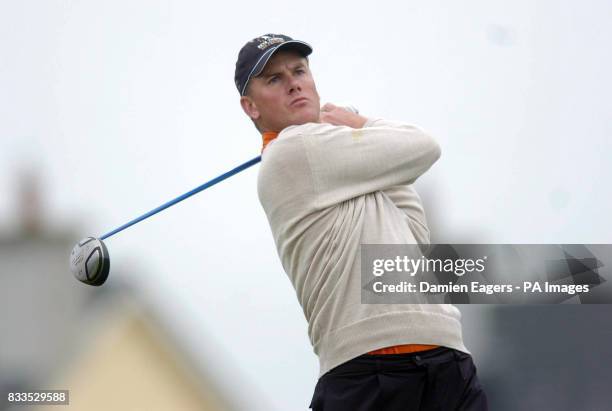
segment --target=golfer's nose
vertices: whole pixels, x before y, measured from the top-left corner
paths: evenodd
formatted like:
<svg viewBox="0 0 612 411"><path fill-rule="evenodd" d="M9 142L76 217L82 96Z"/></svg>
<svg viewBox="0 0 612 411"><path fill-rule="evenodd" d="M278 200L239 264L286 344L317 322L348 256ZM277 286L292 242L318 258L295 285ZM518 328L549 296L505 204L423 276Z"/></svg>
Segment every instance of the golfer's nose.
<svg viewBox="0 0 612 411"><path fill-rule="evenodd" d="M291 76L289 79L289 94L292 94L296 92L297 91L301 91L301 86L298 78L296 77L298 76Z"/></svg>

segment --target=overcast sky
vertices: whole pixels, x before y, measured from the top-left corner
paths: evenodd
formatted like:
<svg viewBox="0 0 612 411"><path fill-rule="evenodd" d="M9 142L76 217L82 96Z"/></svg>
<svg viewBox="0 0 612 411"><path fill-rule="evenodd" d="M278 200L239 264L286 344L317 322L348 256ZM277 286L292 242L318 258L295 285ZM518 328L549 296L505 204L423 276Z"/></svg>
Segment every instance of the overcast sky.
<svg viewBox="0 0 612 411"><path fill-rule="evenodd" d="M52 227L72 226L84 236L98 236L259 154L261 139L239 106L233 75L237 52L247 40L267 32L284 33L313 45L311 66L323 102L353 104L365 115L413 123L429 131L443 147L441 160L416 184L423 196L436 241L496 243L612 243L611 199L612 61L610 50L612 2L596 1L339 2L217 2L189 1L28 1L0 2L0 230L14 229L16 172L33 168L40 173L44 188L47 222ZM207 361L223 381L231 382L234 371L245 382L244 401L258 397L251 410L303 410L308 406L319 370L307 336L307 325L292 288L280 264L267 221L256 195L257 166L106 241L114 269L140 286L176 325L188 345Z"/></svg>

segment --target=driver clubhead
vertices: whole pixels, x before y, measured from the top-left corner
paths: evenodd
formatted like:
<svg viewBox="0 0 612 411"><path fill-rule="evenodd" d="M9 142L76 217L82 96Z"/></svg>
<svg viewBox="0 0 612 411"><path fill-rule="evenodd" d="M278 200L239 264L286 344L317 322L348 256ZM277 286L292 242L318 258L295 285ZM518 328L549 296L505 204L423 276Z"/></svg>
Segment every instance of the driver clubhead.
<svg viewBox="0 0 612 411"><path fill-rule="evenodd" d="M80 241L73 249L70 256L70 269L74 276L80 281L86 284L94 286L100 286L107 280L110 269L110 261L108 252L104 243L100 240L93 237L87 237Z"/></svg>

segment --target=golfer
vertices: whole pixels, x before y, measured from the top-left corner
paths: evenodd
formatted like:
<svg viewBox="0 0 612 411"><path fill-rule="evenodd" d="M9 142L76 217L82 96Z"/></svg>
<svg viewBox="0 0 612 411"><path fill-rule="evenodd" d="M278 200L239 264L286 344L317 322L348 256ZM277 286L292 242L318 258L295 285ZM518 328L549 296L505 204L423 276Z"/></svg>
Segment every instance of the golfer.
<svg viewBox="0 0 612 411"><path fill-rule="evenodd" d="M415 126L376 118L370 118L331 104L322 106L309 65L310 45L281 34L266 34L246 43L239 53L236 65L235 80L242 108L263 136L262 159L258 177L258 196L268 219L281 262L294 287L308 324L308 333L321 368L310 406L314 411L487 410L487 398L479 383L472 357L463 343L459 309L449 304L361 304L360 244L428 244L429 236L425 214L419 197L412 184L440 157L440 148L434 139Z"/></svg>

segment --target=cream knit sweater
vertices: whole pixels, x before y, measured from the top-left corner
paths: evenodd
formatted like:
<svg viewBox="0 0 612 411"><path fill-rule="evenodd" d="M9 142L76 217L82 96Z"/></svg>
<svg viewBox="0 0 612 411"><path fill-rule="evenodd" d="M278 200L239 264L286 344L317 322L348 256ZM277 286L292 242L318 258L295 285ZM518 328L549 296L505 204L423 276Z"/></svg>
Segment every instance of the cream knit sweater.
<svg viewBox="0 0 612 411"><path fill-rule="evenodd" d="M415 126L378 119L368 121L362 129L319 123L311 123L285 128L264 150L258 177L258 195L268 219L282 264L294 287L308 324L308 332L314 351L319 358L321 376L334 367L369 351L399 344L436 344L470 353L463 345L459 310L450 304L361 304L360 244L429 244L429 233L420 198L411 184L434 164L440 155L440 147L434 139Z"/></svg>

